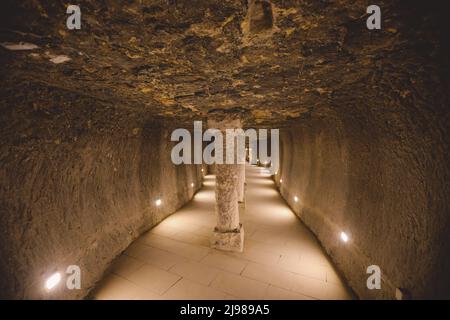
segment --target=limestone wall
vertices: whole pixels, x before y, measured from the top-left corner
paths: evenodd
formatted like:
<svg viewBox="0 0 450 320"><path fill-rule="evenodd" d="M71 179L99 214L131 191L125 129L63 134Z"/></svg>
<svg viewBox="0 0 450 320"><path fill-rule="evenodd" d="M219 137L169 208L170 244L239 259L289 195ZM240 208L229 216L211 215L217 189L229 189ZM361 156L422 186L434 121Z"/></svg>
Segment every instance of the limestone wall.
<svg viewBox="0 0 450 320"><path fill-rule="evenodd" d="M388 122L387 116L376 119L369 113L357 117L348 115L333 119L314 120L284 131L281 136L281 168L275 178L283 196L296 213L317 236L351 286L361 298L394 298L396 287L404 288L412 298L450 298L450 274L449 247L450 221L448 202L448 156L441 130L443 123L439 118L425 126L411 115L413 121L408 122L406 117L393 125ZM366 268L370 265L379 265L382 271L383 279L381 290L368 290L366 286ZM340 240L340 234L343 230L350 238L347 244ZM298 202L293 201L295 196L299 198Z"/></svg>
<svg viewBox="0 0 450 320"><path fill-rule="evenodd" d="M0 149L0 276L0 297L13 299L30 298L83 298L115 257L143 232L163 219L191 199L194 193L201 185L201 166L187 165L174 166L170 159L170 130L158 126L140 115L132 116L123 110L117 108L116 115L106 118L95 116L95 112L108 107L88 99L77 98L55 107L63 93L55 93L48 102L36 100L35 110L26 103L14 105L13 112L4 112L2 119L2 130L3 142ZM48 276L57 271L63 274L68 265L78 265L81 269L82 290L67 290L64 285L60 285L61 290L52 290L51 294L45 290L44 285ZM163 202L159 208L154 203L159 197ZM54 109L66 112L64 118ZM20 113L20 117L12 117L15 112Z"/></svg>

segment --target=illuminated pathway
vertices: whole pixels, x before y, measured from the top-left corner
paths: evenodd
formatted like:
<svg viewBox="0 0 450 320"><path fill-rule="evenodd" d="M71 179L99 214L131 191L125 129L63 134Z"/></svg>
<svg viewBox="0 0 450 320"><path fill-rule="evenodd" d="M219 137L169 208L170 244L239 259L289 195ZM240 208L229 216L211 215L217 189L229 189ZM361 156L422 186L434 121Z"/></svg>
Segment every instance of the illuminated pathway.
<svg viewBox="0 0 450 320"><path fill-rule="evenodd" d="M352 297L340 280L322 249L313 236L288 207L277 191L273 182L265 169L247 165L246 171L247 183L245 212L241 212L241 221L244 225L245 243L243 253L230 253L209 248L209 240L215 223L214 204L214 175L205 176L204 185L191 202L134 242L116 261L108 274L93 293L95 299L348 299Z"/></svg>

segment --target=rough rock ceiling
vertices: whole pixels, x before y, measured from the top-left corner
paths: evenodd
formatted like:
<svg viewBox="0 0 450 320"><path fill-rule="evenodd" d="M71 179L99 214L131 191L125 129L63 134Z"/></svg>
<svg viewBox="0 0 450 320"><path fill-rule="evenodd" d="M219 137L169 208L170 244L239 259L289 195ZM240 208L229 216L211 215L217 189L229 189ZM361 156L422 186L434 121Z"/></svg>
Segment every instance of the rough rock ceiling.
<svg viewBox="0 0 450 320"><path fill-rule="evenodd" d="M425 56L432 56L437 44L426 32L427 28L411 30L409 1L378 1L383 13L383 30L371 32L367 30L365 11L370 2L354 0L247 1L229 0L177 0L79 1L82 13L82 29L70 31L66 27L66 7L68 2L57 0L28 0L24 1L2 0L0 41L33 43L40 48L24 51L9 51L0 47L2 63L2 80L4 87L17 88L36 85L66 91L72 96L87 97L129 108L151 116L166 116L181 122L208 117L224 111L240 114L248 125L284 124L328 113L343 104L353 104L374 95L372 93L383 86L395 86L395 79L404 74L415 73L417 61L406 54L396 58L403 63L387 70L385 62L389 56L411 48L410 39L414 37L416 46L427 48ZM424 19L413 22L421 25L433 23ZM71 59L65 62L58 61L60 54ZM399 88L400 96L410 94ZM390 71L389 76L382 75Z"/></svg>

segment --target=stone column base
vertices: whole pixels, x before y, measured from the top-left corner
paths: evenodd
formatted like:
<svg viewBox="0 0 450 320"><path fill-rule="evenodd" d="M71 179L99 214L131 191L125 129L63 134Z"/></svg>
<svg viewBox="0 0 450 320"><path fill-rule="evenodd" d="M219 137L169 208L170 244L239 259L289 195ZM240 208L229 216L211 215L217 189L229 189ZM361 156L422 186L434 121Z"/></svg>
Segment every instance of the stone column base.
<svg viewBox="0 0 450 320"><path fill-rule="evenodd" d="M238 252L242 252L244 244L244 230L242 224L240 224L239 230L235 230L226 232L220 232L215 229L213 235L211 242L211 247L220 250Z"/></svg>

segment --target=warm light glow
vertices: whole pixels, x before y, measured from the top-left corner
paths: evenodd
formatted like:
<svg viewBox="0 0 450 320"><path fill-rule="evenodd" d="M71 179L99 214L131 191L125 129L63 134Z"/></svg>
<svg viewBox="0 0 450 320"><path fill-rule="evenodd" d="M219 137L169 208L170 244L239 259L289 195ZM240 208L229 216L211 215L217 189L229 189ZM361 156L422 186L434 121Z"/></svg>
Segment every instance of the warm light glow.
<svg viewBox="0 0 450 320"><path fill-rule="evenodd" d="M61 274L59 273L55 273L49 277L46 282L46 288L49 290L53 289L61 280Z"/></svg>
<svg viewBox="0 0 450 320"><path fill-rule="evenodd" d="M279 183L280 181L280 184L283 183L283 179L280 179Z"/></svg>
<svg viewBox="0 0 450 320"><path fill-rule="evenodd" d="M348 236L345 232L341 232L340 237L343 242L348 242L349 238Z"/></svg>
<svg viewBox="0 0 450 320"><path fill-rule="evenodd" d="M297 203L299 199L296 195L294 198L295 203L296 201Z"/></svg>
<svg viewBox="0 0 450 320"><path fill-rule="evenodd" d="M161 199L157 199L155 202L156 206L160 206L162 204L162 200Z"/></svg>
<svg viewBox="0 0 450 320"><path fill-rule="evenodd" d="M191 187L194 187L194 183L191 183Z"/></svg>
<svg viewBox="0 0 450 320"><path fill-rule="evenodd" d="M204 172L204 169L202 167L201 172Z"/></svg>

